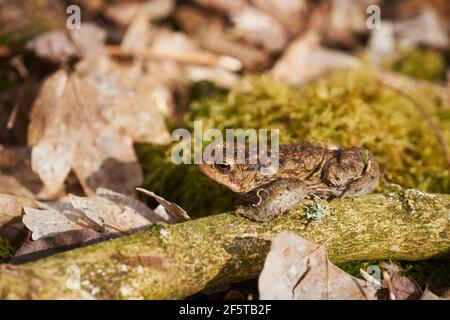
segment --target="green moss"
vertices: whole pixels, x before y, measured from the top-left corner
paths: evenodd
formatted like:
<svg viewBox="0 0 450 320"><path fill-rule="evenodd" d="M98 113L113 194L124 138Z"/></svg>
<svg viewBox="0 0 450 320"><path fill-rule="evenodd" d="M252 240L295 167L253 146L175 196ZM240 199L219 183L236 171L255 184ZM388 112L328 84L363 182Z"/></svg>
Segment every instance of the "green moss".
<svg viewBox="0 0 450 320"><path fill-rule="evenodd" d="M427 285L430 290L434 290L446 288L450 287L450 260L428 260L424 261L411 262L402 261L398 264L405 270L401 273L411 278L418 282L424 289Z"/></svg>
<svg viewBox="0 0 450 320"><path fill-rule="evenodd" d="M14 249L7 240L0 238L0 263L6 262L10 259L11 259L14 254L15 250Z"/></svg>
<svg viewBox="0 0 450 320"><path fill-rule="evenodd" d="M379 265L379 261L375 261L371 260L373 261L355 261L339 264L337 264L337 266L349 274L356 277L361 278L362 278L360 270L362 269L363 270L367 271L368 268L373 265Z"/></svg>
<svg viewBox="0 0 450 320"><path fill-rule="evenodd" d="M404 75L425 80L434 81L444 80L447 68L447 64L443 55L437 51L432 49L425 49L415 48L402 51L397 58L389 58L383 63L389 68L394 71Z"/></svg>
<svg viewBox="0 0 450 320"><path fill-rule="evenodd" d="M261 76L248 78L229 93L192 101L185 121L192 126L194 120L203 120L203 129L216 128L223 130L227 128L280 129L280 139L282 143L316 140L331 141L346 146L364 146L373 152L384 170L386 181L410 188L416 188L431 192L450 193L450 169L446 161L443 149L430 126L410 101L380 84L377 78L369 69L340 72L298 89L292 89L266 76ZM428 88L413 94L439 125L447 144L450 139L450 108L442 105L439 99ZM384 183L379 190L387 190L389 185Z"/></svg>

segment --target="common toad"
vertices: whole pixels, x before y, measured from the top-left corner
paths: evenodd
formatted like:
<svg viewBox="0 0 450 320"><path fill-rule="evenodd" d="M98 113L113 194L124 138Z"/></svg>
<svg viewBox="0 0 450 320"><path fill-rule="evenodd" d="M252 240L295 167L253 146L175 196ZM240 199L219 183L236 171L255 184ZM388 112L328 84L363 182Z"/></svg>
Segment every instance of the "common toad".
<svg viewBox="0 0 450 320"><path fill-rule="evenodd" d="M270 164L248 162L241 164L236 162L236 153L231 157L226 157L226 147L223 147L224 161L219 163L201 163L198 168L207 176L242 196L246 204L237 208L236 213L256 221L267 221L291 209L306 197L313 195L321 198L344 197L352 197L366 194L376 189L380 176L379 166L369 151L363 148L355 147L346 148L322 142L312 142L308 143L281 145L279 149L278 164L276 170L270 170ZM248 160L250 152L246 152L246 160Z"/></svg>

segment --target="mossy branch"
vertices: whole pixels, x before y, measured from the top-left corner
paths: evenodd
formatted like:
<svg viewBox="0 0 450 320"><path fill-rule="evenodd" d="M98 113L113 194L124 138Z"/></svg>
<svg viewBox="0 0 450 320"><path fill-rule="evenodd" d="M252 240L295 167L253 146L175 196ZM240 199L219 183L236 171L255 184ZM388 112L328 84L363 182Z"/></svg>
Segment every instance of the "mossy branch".
<svg viewBox="0 0 450 320"><path fill-rule="evenodd" d="M317 243L326 243L332 262L342 262L358 260L396 259L409 260L448 257L450 253L450 195L432 195L414 190L408 190L397 193L368 195L363 197L323 202L323 206L318 206L308 200L290 213L279 217L267 223L258 223L230 214L215 215L175 225L154 225L141 232L54 255L47 258L16 266L10 265L0 265L0 298L28 298L39 299L84 298L113 299L121 298L166 299L182 298L208 287L223 285L258 276L273 236L283 230L291 230ZM322 220L307 220L306 211L311 214L312 208L320 208Z"/></svg>

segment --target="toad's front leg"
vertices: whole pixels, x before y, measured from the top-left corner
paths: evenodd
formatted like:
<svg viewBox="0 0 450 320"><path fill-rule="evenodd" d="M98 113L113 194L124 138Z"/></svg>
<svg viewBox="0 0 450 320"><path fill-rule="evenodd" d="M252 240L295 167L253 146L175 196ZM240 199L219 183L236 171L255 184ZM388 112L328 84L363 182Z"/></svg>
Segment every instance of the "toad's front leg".
<svg viewBox="0 0 450 320"><path fill-rule="evenodd" d="M248 199L251 202L245 206L239 206L235 213L255 221L267 221L279 215L288 211L297 205L306 196L306 186L302 181L294 179L286 179L276 181L266 186L263 186L254 191Z"/></svg>

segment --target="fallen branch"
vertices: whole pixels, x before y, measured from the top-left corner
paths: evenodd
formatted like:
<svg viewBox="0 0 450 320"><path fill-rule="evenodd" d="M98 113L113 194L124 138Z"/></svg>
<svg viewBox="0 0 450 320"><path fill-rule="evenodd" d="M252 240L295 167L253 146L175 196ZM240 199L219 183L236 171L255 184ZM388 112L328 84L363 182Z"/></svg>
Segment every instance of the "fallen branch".
<svg viewBox="0 0 450 320"><path fill-rule="evenodd" d="M16 298L51 299L72 298L125 299L135 298L154 299L168 299L181 298L195 293L205 288L228 284L257 276L261 269L273 236L284 230L292 231L319 244L326 243L330 258L334 263L354 260L389 259L415 260L433 258L448 257L450 253L450 195L430 195L414 190L407 190L399 193L367 195L363 197L323 202L323 206L316 206L310 199L288 214L279 217L267 223L258 223L230 214L217 215L173 225L155 225L141 232L58 254L22 265L0 265L0 298ZM317 216L323 216L321 220L306 220L306 210L322 210Z"/></svg>

